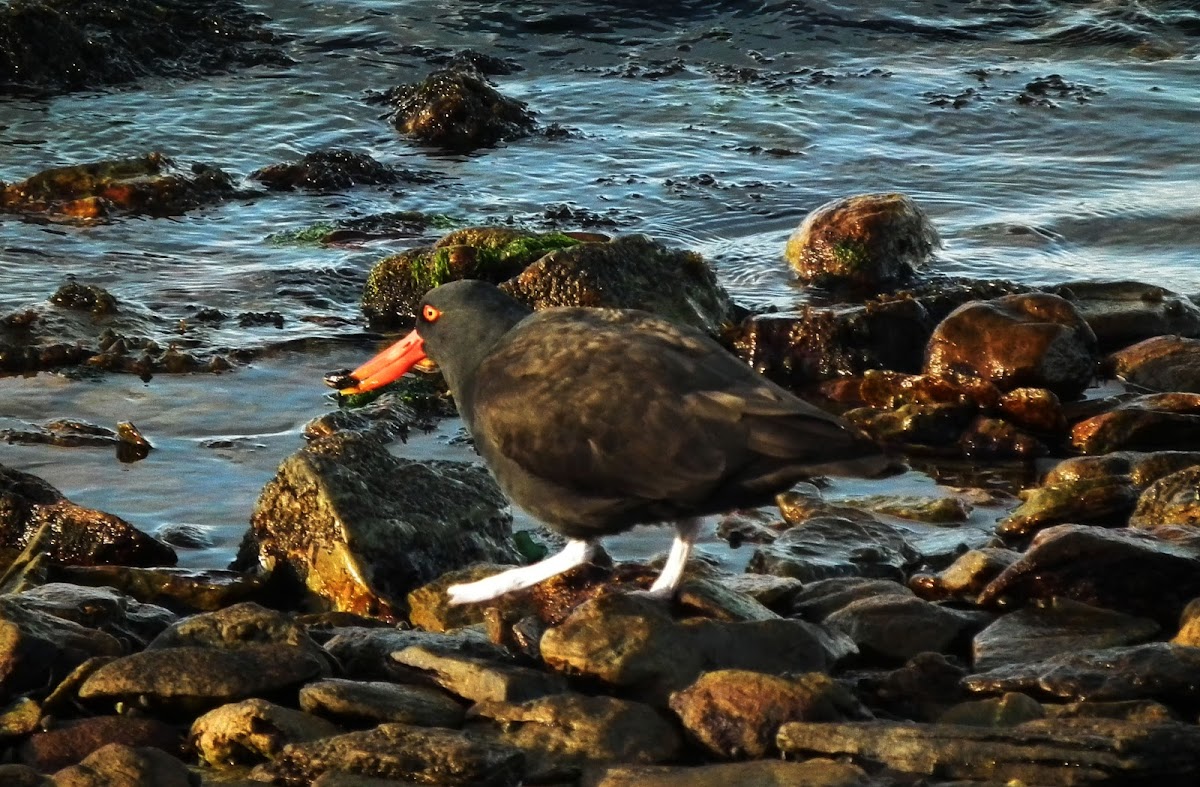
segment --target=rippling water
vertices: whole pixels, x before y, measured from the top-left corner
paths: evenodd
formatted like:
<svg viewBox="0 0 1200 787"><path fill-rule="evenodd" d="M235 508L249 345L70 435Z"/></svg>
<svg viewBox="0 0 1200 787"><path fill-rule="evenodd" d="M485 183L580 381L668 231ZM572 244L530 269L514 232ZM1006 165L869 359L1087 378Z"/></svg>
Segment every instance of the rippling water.
<svg viewBox="0 0 1200 787"><path fill-rule="evenodd" d="M357 148L385 162L436 173L434 184L238 201L171 219L128 219L92 226L46 225L0 216L0 315L46 300L67 273L110 290L125 306L176 321L198 306L284 313L285 327L227 328L229 344L283 346L289 341L355 336L357 329L313 316L356 321L359 287L374 260L433 237L331 247L278 244L270 236L331 220L402 209L446 213L465 224L504 221L541 225L548 209L563 204L613 223L604 231L641 232L701 252L714 263L737 301L790 308L806 298L779 259L785 238L809 210L830 199L867 191L902 190L927 208L945 240L934 271L1039 284L1079 279L1141 279L1187 293L1199 292L1200 159L1195 152L1200 136L1200 4L1192 2L885 2L449 3L429 2L250 3L284 36L293 67L255 69L193 81L151 80L126 88L34 100L0 98L0 181L20 180L46 167L161 151L183 163L210 162L244 176L256 168L328 147ZM299 427L329 406L319 381L324 370L356 364L371 348L362 344L268 354L252 366L223 376L70 378L59 375L0 379L0 419L82 418L103 424L132 419L159 449L141 464L119 465L101 450L0 445L0 463L41 474L78 502L114 512L151 531L170 524L195 523L210 532L214 546L182 556L191 565L220 565L229 557L259 490L282 458L300 446ZM528 102L542 125L556 123L574 132L566 139L531 138L469 156L442 155L401 139L364 95L425 76L440 58L466 47L506 59L521 70L494 79L502 93ZM402 449L422 455L455 455L444 436L433 435Z"/></svg>

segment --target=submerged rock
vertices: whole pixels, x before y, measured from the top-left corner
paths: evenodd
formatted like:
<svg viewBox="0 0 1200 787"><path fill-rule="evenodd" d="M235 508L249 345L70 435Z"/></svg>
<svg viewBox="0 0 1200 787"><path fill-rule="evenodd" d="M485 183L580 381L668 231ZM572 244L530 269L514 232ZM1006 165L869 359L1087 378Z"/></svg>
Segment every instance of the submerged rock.
<svg viewBox="0 0 1200 787"><path fill-rule="evenodd" d="M401 619L404 593L449 570L481 561L516 563L520 560L511 540L511 519L504 497L484 469L476 465L442 461L422 463L395 457L379 442L342 432L313 442L283 462L273 480L264 487L251 518L251 528L241 546L235 568L261 565L272 573L274 581L293 588L334 609Z"/></svg>
<svg viewBox="0 0 1200 787"><path fill-rule="evenodd" d="M390 185L402 181L429 182L431 178L425 175L417 175L379 162L368 154L345 149L334 148L316 151L305 155L298 161L271 165L252 172L249 179L261 182L270 190L287 190L298 189L318 191L339 191L362 185Z"/></svg>
<svg viewBox="0 0 1200 787"><path fill-rule="evenodd" d="M433 72L423 82L393 88L380 99L395 108L389 120L400 132L419 142L458 152L466 152L527 136L535 130L534 117L523 102L505 97L489 84L485 77L472 69L448 69Z"/></svg>
<svg viewBox="0 0 1200 787"><path fill-rule="evenodd" d="M972 375L991 381L1004 391L1029 386L1048 389L1065 398L1075 398L1092 382L1097 364L1096 338L1092 330L1069 302L1059 297L1042 293L1008 295L989 301L968 303L955 310L938 325L930 339L925 362L925 372L939 376Z"/></svg>
<svg viewBox="0 0 1200 787"><path fill-rule="evenodd" d="M899 283L911 277L916 269L924 265L933 251L942 244L938 234L923 210L910 198L900 193L860 195L836 200L821 206L809 214L787 242L785 257L802 281L819 286L876 289Z"/></svg>

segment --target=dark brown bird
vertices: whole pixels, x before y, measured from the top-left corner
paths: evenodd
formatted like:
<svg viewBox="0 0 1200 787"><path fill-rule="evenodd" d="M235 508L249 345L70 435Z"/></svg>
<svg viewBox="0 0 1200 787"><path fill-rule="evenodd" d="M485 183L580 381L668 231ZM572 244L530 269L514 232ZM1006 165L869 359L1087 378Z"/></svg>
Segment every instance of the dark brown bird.
<svg viewBox="0 0 1200 787"><path fill-rule="evenodd" d="M424 296L415 330L352 373L348 393L372 390L397 378L427 357L440 367L477 448L502 489L514 503L570 540L563 551L540 562L449 589L452 604L481 601L530 586L590 560L597 539L640 524L674 522L678 532L666 563L649 593L667 598L676 590L703 515L771 503L775 494L835 463L871 475L882 466L879 450L845 422L805 402L755 372L703 333L636 310L557 308L534 312L486 282L460 281L435 288Z"/></svg>

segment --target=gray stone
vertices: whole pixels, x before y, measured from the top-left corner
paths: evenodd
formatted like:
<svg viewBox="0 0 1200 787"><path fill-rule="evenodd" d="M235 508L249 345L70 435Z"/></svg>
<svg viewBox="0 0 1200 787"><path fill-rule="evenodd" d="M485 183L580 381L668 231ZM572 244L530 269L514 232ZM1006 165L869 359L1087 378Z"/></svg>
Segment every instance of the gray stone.
<svg viewBox="0 0 1200 787"><path fill-rule="evenodd" d="M308 684L300 690L300 707L310 713L356 724L366 723L397 722L419 726L456 728L461 726L465 712L462 706L440 690L422 686L414 686L381 681L359 681L332 678Z"/></svg>
<svg viewBox="0 0 1200 787"><path fill-rule="evenodd" d="M918 554L898 528L874 520L855 520L833 516L817 516L784 532L774 543L759 545L750 559L747 571L791 577L806 583L834 577L855 576L903 580L906 568L917 561Z"/></svg>
<svg viewBox="0 0 1200 787"><path fill-rule="evenodd" d="M561 676L513 664L461 654L431 646L413 645L391 654L393 661L398 665L427 674L435 683L454 695L477 702L484 701L518 702L566 690L566 682Z"/></svg>
<svg viewBox="0 0 1200 787"><path fill-rule="evenodd" d="M885 595L854 601L825 618L824 624L849 636L863 654L901 662L924 651L948 653L956 642L965 641L969 634L987 624L991 616L981 611L957 610L910 596Z"/></svg>

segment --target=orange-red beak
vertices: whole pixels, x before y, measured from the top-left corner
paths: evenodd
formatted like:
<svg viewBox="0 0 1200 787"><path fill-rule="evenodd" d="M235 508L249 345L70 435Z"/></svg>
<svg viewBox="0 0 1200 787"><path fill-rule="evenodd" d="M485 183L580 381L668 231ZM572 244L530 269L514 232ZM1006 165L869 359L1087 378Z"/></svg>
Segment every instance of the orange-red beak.
<svg viewBox="0 0 1200 787"><path fill-rule="evenodd" d="M373 390L396 380L426 358L422 337L414 330L402 339L393 344L353 371L350 376L357 383L351 387L339 389L340 394L355 394Z"/></svg>

